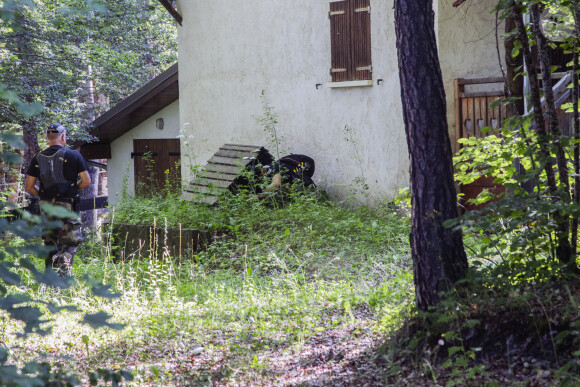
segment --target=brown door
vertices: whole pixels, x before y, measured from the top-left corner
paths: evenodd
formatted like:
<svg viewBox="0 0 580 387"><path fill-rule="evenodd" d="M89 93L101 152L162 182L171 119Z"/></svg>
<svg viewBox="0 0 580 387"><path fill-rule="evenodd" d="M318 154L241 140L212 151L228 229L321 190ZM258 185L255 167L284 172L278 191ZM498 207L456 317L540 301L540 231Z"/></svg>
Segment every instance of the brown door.
<svg viewBox="0 0 580 387"><path fill-rule="evenodd" d="M154 193L160 193L167 189L174 191L181 190L180 153L180 139L134 139L132 157L134 161L135 191L136 195L144 195L148 196Z"/></svg>

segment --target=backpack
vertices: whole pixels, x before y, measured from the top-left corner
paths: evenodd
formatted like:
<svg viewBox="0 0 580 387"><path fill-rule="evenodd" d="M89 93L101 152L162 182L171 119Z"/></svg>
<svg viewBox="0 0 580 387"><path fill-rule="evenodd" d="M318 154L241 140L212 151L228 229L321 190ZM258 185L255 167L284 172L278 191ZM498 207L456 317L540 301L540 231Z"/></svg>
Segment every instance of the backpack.
<svg viewBox="0 0 580 387"><path fill-rule="evenodd" d="M39 178L41 185L41 189L50 199L64 197L71 188L75 186L75 182L68 181L64 175L64 166L66 151L64 148L60 149L51 156L47 156L40 152L36 155L36 160L39 166L40 175Z"/></svg>

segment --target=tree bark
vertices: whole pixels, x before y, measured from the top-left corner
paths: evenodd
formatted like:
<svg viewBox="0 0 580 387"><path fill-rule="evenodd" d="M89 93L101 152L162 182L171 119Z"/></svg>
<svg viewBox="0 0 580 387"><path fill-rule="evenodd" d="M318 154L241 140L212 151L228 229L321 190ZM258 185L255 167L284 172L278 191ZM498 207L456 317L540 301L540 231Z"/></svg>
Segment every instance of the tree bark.
<svg viewBox="0 0 580 387"><path fill-rule="evenodd" d="M398 62L405 129L410 159L412 218L411 243L417 304L420 309L424 310L440 301L440 292L451 289L458 280L464 278L468 266L461 233L442 226L443 222L458 216L456 193L453 177L452 154L446 118L446 104L443 83L437 51L432 0L395 0L395 26L397 42Z"/></svg>
<svg viewBox="0 0 580 387"><path fill-rule="evenodd" d="M523 95L523 82L524 78L522 75L518 76L518 70L523 64L523 57L521 51L515 58L512 54L514 48L515 36L511 36L504 39L504 43L506 67L506 94L510 97L518 97L520 98L507 108L511 110L508 115L509 116L516 114L522 116L525 114ZM506 34L512 32L516 27L515 22L513 17L508 17L504 19Z"/></svg>
<svg viewBox="0 0 580 387"><path fill-rule="evenodd" d="M555 192L557 188L555 177L551 162L546 128L542 113L541 98L538 81L538 77L536 63L532 50L529 44L526 27L523 21L521 11L518 5L512 4L510 8L512 12L512 16L518 32L518 39L522 45L522 50L530 84L531 95L531 99L534 111L534 116L535 130L538 134L538 143L539 149L538 154L540 159L540 163L544 165L544 169L547 177L547 184L550 191Z"/></svg>
<svg viewBox="0 0 580 387"><path fill-rule="evenodd" d="M95 92L94 83L92 79L92 67L89 65L83 69L86 74L86 78L80 85L78 99L85 107L80 118L84 125L88 127L95 118ZM98 192L98 168L92 166L88 166L88 171L91 181L90 185L81 192L81 199L91 199L97 196ZM85 232L89 229L94 227L96 223L97 210L87 210L80 213L82 227Z"/></svg>
<svg viewBox="0 0 580 387"><path fill-rule="evenodd" d="M81 199L91 199L97 196L98 192L98 168L92 166L88 166L88 172L91 179L91 184L81 192ZM81 212L81 221L83 229L86 230L93 227L96 221L95 217L96 213L95 209Z"/></svg>
<svg viewBox="0 0 580 387"><path fill-rule="evenodd" d="M578 71L580 70L579 55L577 51L580 47L576 46L574 48L573 71L573 86L572 90L573 108L573 117L574 139L576 142L574 145L573 160L575 177L574 178L574 187L572 193L574 203L579 204L580 202L580 142L580 129L579 106L578 100L580 97L578 92L579 88L579 80ZM573 252L575 256L578 251L577 241L579 222L577 217L574 217L572 223L571 239L573 244ZM576 36L580 37L580 11L578 1L574 0L573 3L573 13L575 25Z"/></svg>
<svg viewBox="0 0 580 387"><path fill-rule="evenodd" d="M555 149L557 165L558 165L559 184L562 188L552 190L556 200L570 202L570 190L568 169L565 151L559 140L562 134L559 125L556 110L551 81L551 69L547 41L540 27L540 18L541 12L538 4L532 4L530 13L531 19L532 29L536 38L539 56L539 62L542 75L544 96L546 104L550 136ZM573 259L573 249L570 239L570 218L566 215L562 215L555 211L553 215L557 227L556 232L557 245L556 246L556 255L559 260L569 266L569 268L575 270L576 265ZM543 118L542 110L533 112L535 116ZM552 169L550 162L549 167Z"/></svg>
<svg viewBox="0 0 580 387"><path fill-rule="evenodd" d="M564 195L566 200L570 198L569 191L569 178L567 164L567 160L563 146L560 143L558 138L562 135L558 120L552 87L551 70L547 41L540 27L540 17L541 13L539 8L539 4L533 4L531 10L531 16L532 24L537 43L539 53L540 65L542 75L544 96L547 110L550 133L555 140L554 145L556 149L556 155L558 167L560 185L565 187Z"/></svg>
<svg viewBox="0 0 580 387"><path fill-rule="evenodd" d="M580 123L578 115L579 111L578 94L578 81L579 83L578 71L580 70L578 54L575 47L573 62L573 86L572 90L573 110L573 137L576 142L573 147L574 183L572 194L572 201L577 204L580 203L580 145L578 142L580 139ZM575 256L578 250L577 246L578 228L579 223L577 217L573 217L571 228L571 236L573 255Z"/></svg>
<svg viewBox="0 0 580 387"><path fill-rule="evenodd" d="M37 132L34 127L34 123L30 122L22 122L23 140L26 146L24 153L23 161L23 165L25 169L27 169L33 157L41 150L38 143L38 136Z"/></svg>

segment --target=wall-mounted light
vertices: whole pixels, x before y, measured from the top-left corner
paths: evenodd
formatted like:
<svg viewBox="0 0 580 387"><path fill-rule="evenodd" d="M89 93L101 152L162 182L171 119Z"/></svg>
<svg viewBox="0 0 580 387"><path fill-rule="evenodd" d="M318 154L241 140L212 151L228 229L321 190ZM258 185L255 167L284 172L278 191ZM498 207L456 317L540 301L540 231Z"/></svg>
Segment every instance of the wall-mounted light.
<svg viewBox="0 0 580 387"><path fill-rule="evenodd" d="M162 118L158 118L156 121L156 128L160 130L163 130L164 128L164 119Z"/></svg>

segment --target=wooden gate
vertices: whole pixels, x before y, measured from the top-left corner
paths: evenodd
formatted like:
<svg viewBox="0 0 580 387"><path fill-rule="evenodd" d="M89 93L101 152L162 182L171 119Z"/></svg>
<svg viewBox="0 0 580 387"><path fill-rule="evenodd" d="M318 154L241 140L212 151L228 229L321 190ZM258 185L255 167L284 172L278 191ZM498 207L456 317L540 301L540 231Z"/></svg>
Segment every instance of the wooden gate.
<svg viewBox="0 0 580 387"><path fill-rule="evenodd" d="M492 101L504 96L503 86L504 82L504 78L455 79L455 102L456 124L456 139L474 137L480 138L486 135L480 130L486 126L496 130L506 117L507 112L505 106L491 108ZM456 150L457 152L462 146L457 142ZM502 88L498 89L497 84L501 84ZM465 90L471 86L472 90Z"/></svg>
<svg viewBox="0 0 580 387"><path fill-rule="evenodd" d="M138 194L149 195L167 188L174 190L181 190L180 151L180 139L133 139L133 153L130 154L134 161L134 171L135 193ZM170 186L167 187L168 182Z"/></svg>
<svg viewBox="0 0 580 387"><path fill-rule="evenodd" d="M507 114L505 105L492 108L491 105L494 100L504 96L503 86L505 78L455 79L456 151L460 150L462 146L458 141L459 139L473 137L482 138L488 134L482 132L482 128L487 127L497 129L505 119ZM464 194L461 204L465 210L471 210L478 207L466 202L475 197L485 189L495 193L503 192L505 188L493 183L491 178L481 178L471 183L460 187L460 192Z"/></svg>

